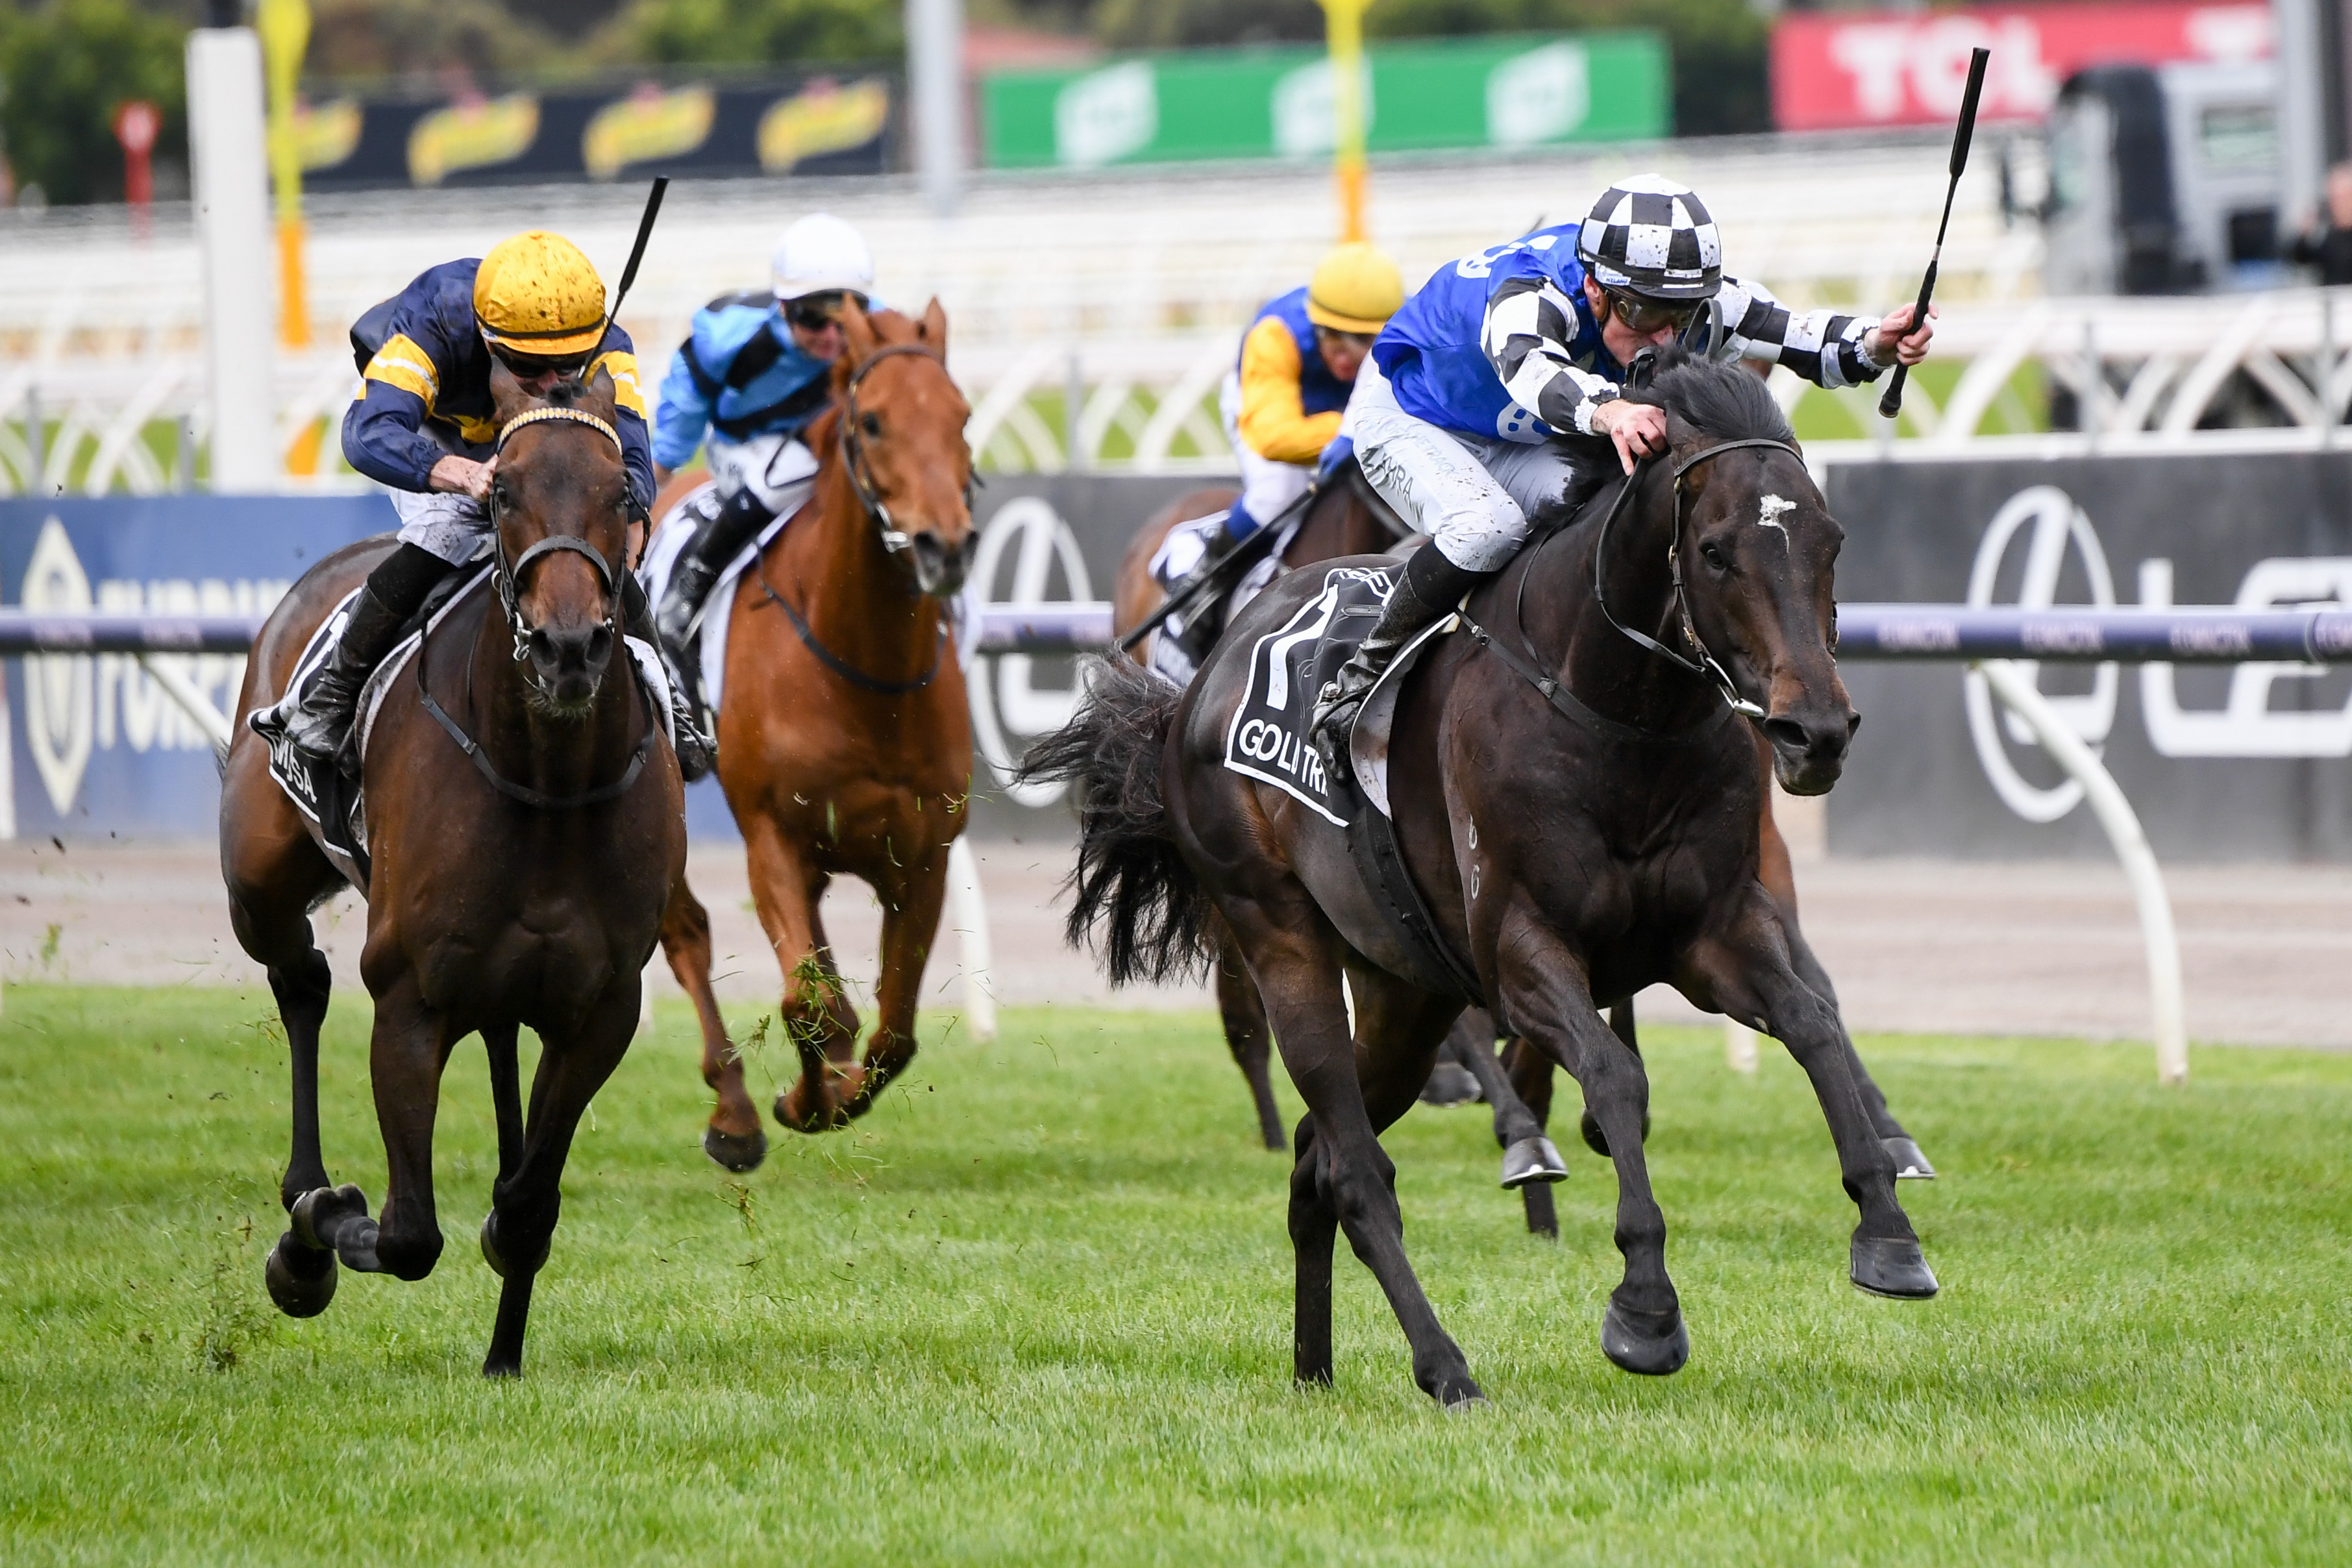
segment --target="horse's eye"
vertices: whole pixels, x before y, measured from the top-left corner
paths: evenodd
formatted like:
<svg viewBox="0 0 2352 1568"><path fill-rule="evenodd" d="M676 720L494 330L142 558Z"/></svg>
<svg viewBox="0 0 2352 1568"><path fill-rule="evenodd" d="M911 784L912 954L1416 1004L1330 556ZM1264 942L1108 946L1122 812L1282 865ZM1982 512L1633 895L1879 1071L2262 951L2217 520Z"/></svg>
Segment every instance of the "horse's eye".
<svg viewBox="0 0 2352 1568"><path fill-rule="evenodd" d="M1716 542L1709 541L1702 543L1700 553L1708 565L1718 570L1727 569L1728 561L1726 552Z"/></svg>
<svg viewBox="0 0 2352 1568"><path fill-rule="evenodd" d="M870 438L879 438L882 433L882 423L878 414L872 413L865 413L861 418L861 424L864 434Z"/></svg>

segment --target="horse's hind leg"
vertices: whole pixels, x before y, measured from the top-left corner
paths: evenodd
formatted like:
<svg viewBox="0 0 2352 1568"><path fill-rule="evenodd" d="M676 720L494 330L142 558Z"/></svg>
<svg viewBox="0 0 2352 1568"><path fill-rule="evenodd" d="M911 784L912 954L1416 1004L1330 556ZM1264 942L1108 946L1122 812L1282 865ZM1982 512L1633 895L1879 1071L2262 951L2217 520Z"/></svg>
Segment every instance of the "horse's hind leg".
<svg viewBox="0 0 2352 1568"><path fill-rule="evenodd" d="M1230 1051L1250 1088L1265 1147L1279 1153L1287 1146L1270 1077L1271 1044L1265 1006L1229 932L1220 926L1215 940L1213 977L1223 1028Z"/></svg>
<svg viewBox="0 0 2352 1568"><path fill-rule="evenodd" d="M665 910L660 938L671 969L695 1007L703 1043L702 1076L717 1098L702 1140L706 1154L725 1168L739 1173L754 1169L763 1161L767 1146L757 1109L748 1093L740 1058L728 1037L711 984L712 951L709 915L681 875Z"/></svg>
<svg viewBox="0 0 2352 1568"><path fill-rule="evenodd" d="M501 1109L501 1173L481 1238L484 1258L503 1280L491 1342L482 1368L485 1376L519 1376L535 1278L548 1258L561 1207L560 1180L580 1118L624 1056L637 1024L638 977L627 974L601 999L579 1030L568 1038L542 1038L543 1048L530 1094L529 1121L519 1135L520 1155L509 1168L506 1155L508 1111ZM510 1064L513 1031L506 1031ZM504 1094L512 1097L511 1073Z"/></svg>

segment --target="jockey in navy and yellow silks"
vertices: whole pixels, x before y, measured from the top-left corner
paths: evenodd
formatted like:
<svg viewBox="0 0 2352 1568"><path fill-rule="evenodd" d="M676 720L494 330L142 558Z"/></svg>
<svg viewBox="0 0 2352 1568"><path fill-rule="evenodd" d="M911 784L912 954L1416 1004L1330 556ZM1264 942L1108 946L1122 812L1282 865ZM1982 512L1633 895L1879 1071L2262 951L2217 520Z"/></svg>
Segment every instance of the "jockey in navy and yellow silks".
<svg viewBox="0 0 2352 1568"><path fill-rule="evenodd" d="M356 761L345 755L360 689L436 583L473 558L495 525L485 505L496 468L497 427L490 385L495 359L531 394L543 396L558 381L610 376L616 405L615 425L633 497L640 509L650 506L655 486L644 402L630 338L606 321L604 287L586 256L562 235L534 230L503 241L481 258L453 261L426 270L393 299L370 310L353 329L354 350L364 356L362 391L344 417L343 451L352 468L387 486L401 523L398 548L374 569L350 606L341 639L313 684L250 716L256 733L315 762ZM622 610L628 634L655 642L650 611L632 574L622 572ZM677 759L688 778L709 771L709 745L687 721L677 727Z"/></svg>
<svg viewBox="0 0 2352 1568"><path fill-rule="evenodd" d="M1244 337L1237 365L1225 382L1219 405L1243 479L1242 494L1223 517L1171 529L1151 565L1171 595L1306 494L1320 467L1327 472L1349 454L1339 431L1357 373L1381 329L1404 302L1402 278L1393 262L1369 243L1352 242L1337 246L1318 264L1309 283L1263 305ZM1187 680L1223 622L1216 607L1171 617L1154 643L1152 666L1174 681Z"/></svg>

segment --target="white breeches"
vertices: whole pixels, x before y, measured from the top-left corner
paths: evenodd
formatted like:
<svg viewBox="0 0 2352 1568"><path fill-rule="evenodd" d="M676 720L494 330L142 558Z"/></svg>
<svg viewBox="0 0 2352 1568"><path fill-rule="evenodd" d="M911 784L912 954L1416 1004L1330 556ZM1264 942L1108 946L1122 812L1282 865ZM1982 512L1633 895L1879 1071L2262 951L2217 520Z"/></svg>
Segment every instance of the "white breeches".
<svg viewBox="0 0 2352 1568"><path fill-rule="evenodd" d="M1528 536L1529 515L1562 497L1576 475L1573 461L1561 442L1529 444L1455 434L1403 412L1378 366L1368 359L1358 376L1347 419L1357 445L1358 459L1373 487L1407 520L1430 537L1446 559L1467 571L1493 571L1505 565Z"/></svg>
<svg viewBox="0 0 2352 1568"><path fill-rule="evenodd" d="M713 433L705 446L706 461L722 499L748 490L772 515L781 511L793 488L816 473L817 459L797 436L778 432L754 435L740 442L730 442Z"/></svg>
<svg viewBox="0 0 2352 1568"><path fill-rule="evenodd" d="M1307 490L1313 476L1313 467L1274 460L1256 454L1241 437L1238 426L1241 406L1241 392L1237 371L1228 371L1220 393L1220 415L1242 476L1242 493L1238 502L1257 524L1270 521Z"/></svg>
<svg viewBox="0 0 2352 1568"><path fill-rule="evenodd" d="M419 493L394 490L390 497L401 524L396 536L402 543L414 545L453 565L461 565L471 559L493 525L482 506L464 493L444 492Z"/></svg>

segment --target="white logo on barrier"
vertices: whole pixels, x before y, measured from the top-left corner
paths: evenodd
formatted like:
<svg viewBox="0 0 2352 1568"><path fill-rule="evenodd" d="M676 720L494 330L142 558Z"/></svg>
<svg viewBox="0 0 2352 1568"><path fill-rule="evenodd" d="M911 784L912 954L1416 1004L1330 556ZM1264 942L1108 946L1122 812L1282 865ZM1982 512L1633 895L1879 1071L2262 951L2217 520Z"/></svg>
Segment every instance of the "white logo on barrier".
<svg viewBox="0 0 2352 1568"><path fill-rule="evenodd" d="M1023 497L1008 502L994 514L982 533L967 591L982 603L1037 602L1046 600L1054 566L1058 562L1069 599L1081 601L1094 597L1090 581L1075 534L1043 497ZM1071 718L1080 694L1076 687L1039 689L1033 683L1034 655L1009 653L977 662L969 692L976 744L1008 799L1034 809L1051 804L1065 793L1062 784L1013 784L1009 777L1020 760L1010 737L1038 736L1058 728ZM998 593L998 570L1008 550L1014 553L1010 592Z"/></svg>
<svg viewBox="0 0 2352 1568"><path fill-rule="evenodd" d="M2070 541L2079 550L2095 606L2112 609L2116 601L2109 566L2088 518L2061 488L2040 485L2018 493L1992 517L1972 565L1968 601L1971 607L1990 607L2011 539L2030 522L2032 526L2018 603L2026 609L2051 608ZM2002 737L2024 747L2035 744L2030 729L2013 715L1994 716L1996 706L1985 676L1972 668L1966 675L1965 700L1971 737L1987 778L2008 808L2028 821L2045 824L2062 819L2082 801L2083 787L2072 778L2047 789L2026 780L2010 759ZM2060 718L2095 750L2112 731L2120 681L2116 664L2098 664L2091 693L2046 698ZM2037 663L2018 661L2028 681L2037 679Z"/></svg>
<svg viewBox="0 0 2352 1568"><path fill-rule="evenodd" d="M1099 167L1137 152L1154 141L1159 130L1155 69L1149 60L1133 60L1096 71L1071 81L1057 93L1055 107L1056 158L1064 166Z"/></svg>
<svg viewBox="0 0 2352 1568"><path fill-rule="evenodd" d="M50 656L25 659L26 723L29 749L54 810L61 816L70 811L92 749L92 660L87 656ZM87 611L92 602L88 578L59 520L48 518L36 542L20 595L27 608Z"/></svg>
<svg viewBox="0 0 2352 1568"><path fill-rule="evenodd" d="M1583 123L1590 111L1589 60L1582 44L1565 41L1539 47L1500 63L1488 75L1485 95L1488 139L1498 147L1519 147L1554 141L1570 134Z"/></svg>
<svg viewBox="0 0 2352 1568"><path fill-rule="evenodd" d="M2170 758L2338 758L2352 756L2352 697L2338 708L2315 711L2272 711L2270 699L2276 683L2326 677L2328 666L2263 661L2239 664L2231 671L2226 706L2216 711L2183 710L2177 698L2174 666L2148 664L2140 672L2142 703L2151 743L2158 754ZM2352 558L2273 558L2256 562L2242 580L2234 607L2251 611L2352 605ZM2173 562L2158 557L2140 563L2138 597L2147 608L2167 608L2173 602Z"/></svg>

